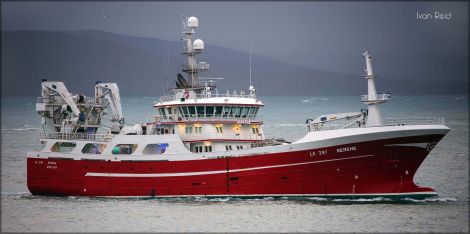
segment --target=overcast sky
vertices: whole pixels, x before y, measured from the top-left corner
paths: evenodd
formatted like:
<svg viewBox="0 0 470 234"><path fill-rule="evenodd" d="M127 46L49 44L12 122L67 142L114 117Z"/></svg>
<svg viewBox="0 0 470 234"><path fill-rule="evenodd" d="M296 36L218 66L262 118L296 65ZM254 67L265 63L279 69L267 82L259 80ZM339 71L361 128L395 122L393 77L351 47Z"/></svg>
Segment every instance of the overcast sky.
<svg viewBox="0 0 470 234"><path fill-rule="evenodd" d="M94 29L130 35L151 37L177 41L181 38L181 15L198 16L199 22L196 37L203 39L209 50L211 44L239 50L248 51L250 38L252 38L254 53L271 57L286 62L318 69L347 73L361 73L364 63L361 54L365 49L370 50L374 58L375 71L396 79L403 78L403 74L421 81L437 82L442 80L459 82L468 80L468 2L324 2L304 1L292 2L161 2L2 2L2 30L69 30ZM436 11L451 17L449 19L434 19ZM417 14L432 14L432 19L418 19Z"/></svg>

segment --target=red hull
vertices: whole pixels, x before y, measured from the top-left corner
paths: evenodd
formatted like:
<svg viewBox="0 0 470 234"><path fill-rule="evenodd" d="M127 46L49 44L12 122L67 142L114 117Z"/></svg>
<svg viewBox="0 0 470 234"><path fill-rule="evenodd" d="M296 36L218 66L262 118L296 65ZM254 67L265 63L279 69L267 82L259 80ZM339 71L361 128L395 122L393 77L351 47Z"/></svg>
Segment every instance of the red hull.
<svg viewBox="0 0 470 234"><path fill-rule="evenodd" d="M27 185L32 194L39 195L82 196L233 196L351 196L426 195L435 195L434 190L416 186L413 181L414 174L431 149L444 135L426 135L365 142L302 151L239 157L183 161L123 161L50 159L29 157L27 161ZM423 143L424 147L415 146L409 143ZM337 150L354 146L356 148L349 148L341 152Z"/></svg>

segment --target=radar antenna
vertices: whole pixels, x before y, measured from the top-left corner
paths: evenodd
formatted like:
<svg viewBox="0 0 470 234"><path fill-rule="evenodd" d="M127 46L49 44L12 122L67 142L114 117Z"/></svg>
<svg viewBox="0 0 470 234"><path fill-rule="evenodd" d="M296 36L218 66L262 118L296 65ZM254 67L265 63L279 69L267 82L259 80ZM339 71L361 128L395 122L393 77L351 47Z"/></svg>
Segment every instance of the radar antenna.
<svg viewBox="0 0 470 234"><path fill-rule="evenodd" d="M195 32L195 29L199 26L197 17L192 16L188 18L183 16L183 25L182 32L184 35L182 39L184 40L185 44L183 55L184 53L187 57L187 64L183 66L182 71L188 74L190 81L190 87L194 88L198 88L199 84L198 73L209 70L209 64L205 62L196 62L196 56L201 53L204 49L204 43L201 39L197 39L192 42L192 37Z"/></svg>

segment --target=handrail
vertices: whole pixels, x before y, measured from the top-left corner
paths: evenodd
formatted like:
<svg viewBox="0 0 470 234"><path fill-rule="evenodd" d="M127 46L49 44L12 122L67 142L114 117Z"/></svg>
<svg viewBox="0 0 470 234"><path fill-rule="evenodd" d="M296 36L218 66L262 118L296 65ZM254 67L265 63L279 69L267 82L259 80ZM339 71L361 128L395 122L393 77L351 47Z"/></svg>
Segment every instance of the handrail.
<svg viewBox="0 0 470 234"><path fill-rule="evenodd" d="M391 99L391 94L383 93L385 94L378 94L376 95L376 99L372 100L369 100L369 99L368 95L361 95L361 100L362 102L375 101L385 101Z"/></svg>
<svg viewBox="0 0 470 234"><path fill-rule="evenodd" d="M154 115L152 119L152 122L179 122L184 121L191 122L212 121L221 122L228 121L232 122L236 122L240 124L249 124L252 122L262 122L262 116L250 117L217 117L213 116L209 117L192 117L188 115L182 115L174 120L173 116L169 116L172 118L164 118L164 116L158 115Z"/></svg>
<svg viewBox="0 0 470 234"><path fill-rule="evenodd" d="M265 140L264 135L262 134L248 134L238 135L222 133L206 134L191 133L189 134L183 134L180 136L183 141L198 141L215 140L219 139L228 141L232 140L243 141L260 141Z"/></svg>
<svg viewBox="0 0 470 234"><path fill-rule="evenodd" d="M197 64L193 64L192 67L191 67L187 65L182 65L182 70L185 71L206 71L210 69L210 64L206 63L195 63Z"/></svg>
<svg viewBox="0 0 470 234"><path fill-rule="evenodd" d="M393 126L412 125L444 125L445 123L445 119L441 117L410 117L406 118L383 118L382 122L384 126Z"/></svg>
<svg viewBox="0 0 470 234"><path fill-rule="evenodd" d="M112 140L113 136L112 134L97 134L77 133L63 133L57 132L45 133L41 131L40 134L40 138L48 139L52 139L73 140L82 140L103 141L107 142Z"/></svg>
<svg viewBox="0 0 470 234"><path fill-rule="evenodd" d="M395 126L416 125L445 125L445 119L441 117L410 117L406 118L382 118L382 126ZM342 129L346 126L340 123L336 123L334 122L322 123L313 123L306 126L310 126L309 131L316 131L331 130ZM359 127L368 127L363 125L358 126ZM347 127L351 129L351 126Z"/></svg>
<svg viewBox="0 0 470 234"><path fill-rule="evenodd" d="M196 95L196 99L201 99L216 98L220 97L237 98L249 98L256 99L256 95L254 94L234 94L226 93L224 94L216 93L214 94L198 94ZM179 100L176 95L170 95L166 96L161 96L160 98L160 102L164 102L173 101Z"/></svg>
<svg viewBox="0 0 470 234"><path fill-rule="evenodd" d="M58 104L65 104L66 102L59 96L50 96L46 97L38 97L37 100L38 103L52 103L56 102ZM80 103L89 104L95 104L102 105L107 104L107 99L103 98L89 97L85 97L84 100L84 102L77 102L77 104L82 104Z"/></svg>

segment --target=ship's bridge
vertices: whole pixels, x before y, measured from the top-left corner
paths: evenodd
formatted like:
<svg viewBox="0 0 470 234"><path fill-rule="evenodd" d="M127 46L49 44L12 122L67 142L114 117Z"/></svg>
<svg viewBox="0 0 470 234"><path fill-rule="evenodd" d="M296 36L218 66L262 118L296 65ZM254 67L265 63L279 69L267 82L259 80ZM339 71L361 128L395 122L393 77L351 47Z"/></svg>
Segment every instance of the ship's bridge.
<svg viewBox="0 0 470 234"><path fill-rule="evenodd" d="M197 94L193 93L193 95L184 97L179 97L179 95L164 96L160 98L160 102L153 105L157 110L157 114L155 117L155 121L160 122L190 122L194 121L201 122L229 122L250 124L251 123L261 123L260 117L257 114L260 107L264 106L260 99L259 101L254 94Z"/></svg>

